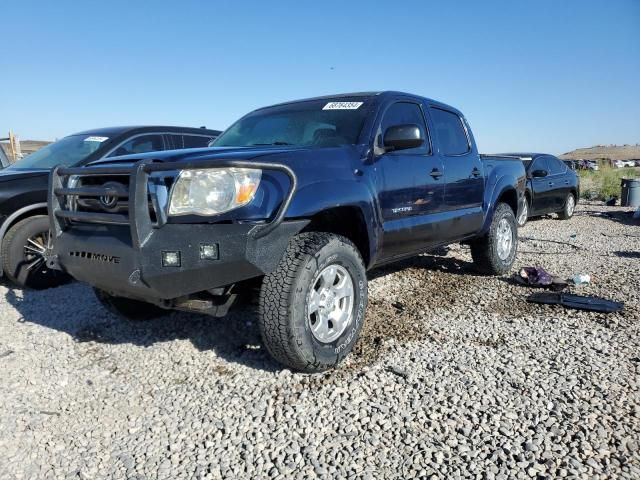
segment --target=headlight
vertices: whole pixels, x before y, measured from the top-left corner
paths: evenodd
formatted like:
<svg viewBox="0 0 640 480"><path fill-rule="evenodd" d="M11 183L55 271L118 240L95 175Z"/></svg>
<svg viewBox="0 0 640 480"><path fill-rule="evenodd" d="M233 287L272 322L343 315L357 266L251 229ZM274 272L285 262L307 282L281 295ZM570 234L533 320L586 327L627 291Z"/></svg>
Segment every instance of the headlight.
<svg viewBox="0 0 640 480"><path fill-rule="evenodd" d="M261 170L244 168L213 168L197 170L185 170L180 173L171 190L168 215L184 215L189 214L212 215L223 213L247 204L253 199L259 185L261 176Z"/></svg>

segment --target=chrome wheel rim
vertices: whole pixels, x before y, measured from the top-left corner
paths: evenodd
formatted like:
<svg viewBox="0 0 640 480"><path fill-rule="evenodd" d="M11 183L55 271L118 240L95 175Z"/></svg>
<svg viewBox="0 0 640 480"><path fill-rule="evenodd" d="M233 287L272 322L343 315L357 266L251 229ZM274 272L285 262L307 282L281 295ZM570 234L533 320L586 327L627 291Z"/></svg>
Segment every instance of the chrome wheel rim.
<svg viewBox="0 0 640 480"><path fill-rule="evenodd" d="M329 265L315 276L307 296L307 322L314 338L319 342L328 343L335 341L346 329L351 323L353 319L354 291L354 284L350 274L345 268L339 265Z"/></svg>
<svg viewBox="0 0 640 480"><path fill-rule="evenodd" d="M575 207L575 201L573 195L569 195L569 196L567 200L567 212L568 216L571 216L573 214Z"/></svg>
<svg viewBox="0 0 640 480"><path fill-rule="evenodd" d="M523 205L522 211L520 215L518 221L518 223L521 227L525 223L528 217L528 204L526 201Z"/></svg>
<svg viewBox="0 0 640 480"><path fill-rule="evenodd" d="M513 234L511 224L504 218L499 221L497 229L497 253L499 258L504 261L510 256L513 243Z"/></svg>
<svg viewBox="0 0 640 480"><path fill-rule="evenodd" d="M32 272L43 268L47 271L46 262L46 252L51 246L51 236L49 231L43 231L45 232L40 232L28 238L26 243L23 248L24 258L27 271Z"/></svg>

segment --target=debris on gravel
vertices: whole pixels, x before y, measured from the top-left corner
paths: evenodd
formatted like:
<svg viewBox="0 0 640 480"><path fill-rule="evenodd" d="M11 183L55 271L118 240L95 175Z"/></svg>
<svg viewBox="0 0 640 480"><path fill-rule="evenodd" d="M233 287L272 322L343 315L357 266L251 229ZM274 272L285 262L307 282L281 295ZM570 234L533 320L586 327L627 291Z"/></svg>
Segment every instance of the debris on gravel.
<svg viewBox="0 0 640 480"><path fill-rule="evenodd" d="M640 478L640 221L633 220L628 209L580 203L572 220L532 219L521 231L516 271L525 266L540 266L562 279L588 272L591 283L568 291L625 302L624 311L607 315L525 302L532 290L505 277L483 277L474 272L468 247L454 246L436 256L424 255L370 272L370 302L361 338L343 368L317 375L296 374L273 363L260 342L254 306L243 307L222 320L174 312L159 320L129 323L102 310L88 286L77 283L45 291L19 290L3 282L0 291L0 479L71 478L89 479L352 478L358 479L455 478L601 478Z"/></svg>

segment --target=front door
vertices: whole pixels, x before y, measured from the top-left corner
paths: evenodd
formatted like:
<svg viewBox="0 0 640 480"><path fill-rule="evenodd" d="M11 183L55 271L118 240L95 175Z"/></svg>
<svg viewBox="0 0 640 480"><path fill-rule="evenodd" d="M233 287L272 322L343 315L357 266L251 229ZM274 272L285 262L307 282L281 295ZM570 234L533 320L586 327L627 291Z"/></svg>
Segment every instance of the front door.
<svg viewBox="0 0 640 480"><path fill-rule="evenodd" d="M387 106L379 125L376 137L376 149L382 149L384 133L390 126L412 124L418 125L422 131L425 141L421 147L397 151L383 152L377 158L379 199L383 218L383 242L381 260L385 260L426 249L438 241L439 233L435 231L439 226L434 216L442 210L444 187L443 169L439 157L432 151L430 138L421 105L410 101L396 101Z"/></svg>
<svg viewBox="0 0 640 480"><path fill-rule="evenodd" d="M529 169L533 193L533 199L530 211L530 215L540 215L550 212L554 209L552 194L554 183L550 173L549 167L546 156L534 158L533 163ZM537 177L532 174L537 171L546 172L546 175Z"/></svg>

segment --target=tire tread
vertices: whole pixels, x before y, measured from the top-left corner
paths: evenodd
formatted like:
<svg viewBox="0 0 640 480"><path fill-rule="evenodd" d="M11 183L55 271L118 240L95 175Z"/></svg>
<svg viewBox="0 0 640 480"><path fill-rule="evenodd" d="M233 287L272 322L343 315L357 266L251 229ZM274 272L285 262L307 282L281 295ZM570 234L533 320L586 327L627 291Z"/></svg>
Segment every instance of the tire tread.
<svg viewBox="0 0 640 480"><path fill-rule="evenodd" d="M516 229L516 243L513 248L517 248L517 221L510 206L505 203L499 203L496 207L493 217L491 226L486 234L470 243L472 258L477 269L484 274L493 275L498 275L506 273L502 261L497 257L497 253L494 248L496 237L495 219L502 216L504 212L513 216L513 224Z"/></svg>
<svg viewBox="0 0 640 480"><path fill-rule="evenodd" d="M264 277L260 294L259 306L260 328L263 341L268 351L275 360L296 370L311 372L325 370L330 365L324 365L316 359L309 361L305 360L297 347L295 338L288 319L290 312L290 307L296 287L296 281L308 259L314 256L333 239L337 239L354 252L361 261L361 256L354 244L346 238L338 235L322 232L307 232L299 234L292 238L279 264L275 270Z"/></svg>

